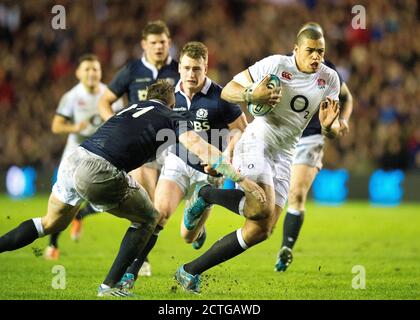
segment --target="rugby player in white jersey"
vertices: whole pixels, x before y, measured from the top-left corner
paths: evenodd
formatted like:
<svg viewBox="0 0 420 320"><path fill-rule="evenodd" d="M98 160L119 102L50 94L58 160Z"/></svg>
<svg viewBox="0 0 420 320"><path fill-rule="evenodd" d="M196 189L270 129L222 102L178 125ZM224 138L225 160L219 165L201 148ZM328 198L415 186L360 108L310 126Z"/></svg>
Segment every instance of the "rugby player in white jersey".
<svg viewBox="0 0 420 320"><path fill-rule="evenodd" d="M298 143L294 157L291 175L290 193L288 199L288 206L285 218L283 224L283 237L281 246L275 266L275 271L284 272L293 260L292 250L298 237L303 224L305 213L305 207L308 193L317 174L322 168L324 137L318 117L315 115L305 129ZM338 73L340 80L340 103L341 109L338 121L339 126L336 133L340 136L346 135L349 131L348 122L353 109L353 102L352 95L347 85ZM308 22L301 27L298 34L308 29L313 29L323 34L323 29L318 23L312 22ZM332 63L325 59L323 63L337 71Z"/></svg>
<svg viewBox="0 0 420 320"><path fill-rule="evenodd" d="M240 190L229 190L217 189L207 185L195 190L197 201L191 203L189 212L199 218L199 214L206 205L219 204L246 218L244 226L220 239L207 251L196 259L179 267L175 275L176 280L184 289L195 293L200 291L200 274L209 269L242 253L247 249L267 239L273 231L288 195L292 162L295 148L304 129L314 114L319 110L319 118L324 132L331 132L333 123L339 115L338 97L339 93L339 80L336 72L322 63L325 51L325 42L322 34L315 30L309 29L300 33L296 40L293 56L275 55L267 57L235 76L222 91L222 98L233 103L268 103L274 106L273 111L262 117L257 117L246 129L234 150L233 165L245 176L258 183L265 190L266 203L255 201L251 195ZM281 81L281 88L268 88L269 74L275 74ZM252 89L253 82L260 82L259 86Z"/></svg>
<svg viewBox="0 0 420 320"><path fill-rule="evenodd" d="M97 106L98 101L106 89L106 85L101 82L102 73L100 63L97 56L92 54L85 54L79 58L76 74L79 83L63 95L60 101L53 120L51 129L54 134L67 134L68 136L65 148L61 159L63 159L88 137L90 137L102 123ZM72 223L71 236L73 240L79 240L81 229L81 221L82 217L96 211L88 203L79 213ZM45 249L44 258L51 260L55 260L59 259L58 239L60 232L51 235L49 246ZM122 99L118 99L112 106L113 110L118 111L123 107Z"/></svg>

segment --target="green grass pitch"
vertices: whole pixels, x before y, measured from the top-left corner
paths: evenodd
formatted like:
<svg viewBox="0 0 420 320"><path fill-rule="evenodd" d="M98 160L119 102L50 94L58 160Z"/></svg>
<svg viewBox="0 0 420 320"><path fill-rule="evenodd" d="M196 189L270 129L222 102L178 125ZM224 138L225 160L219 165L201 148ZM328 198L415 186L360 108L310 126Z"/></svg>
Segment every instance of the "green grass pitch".
<svg viewBox="0 0 420 320"><path fill-rule="evenodd" d="M313 203L308 204L304 226L294 252L294 262L286 273L275 273L273 268L281 240L283 214L272 237L267 241L252 248L243 254L205 273L201 295L192 295L184 292L174 283L173 274L179 265L194 258L210 247L217 239L241 226L242 218L216 206L207 224L208 235L207 242L200 251L193 250L191 245L185 244L178 234L181 217L181 206L161 234L157 244L150 256L153 269L153 277L139 279L134 290L139 299L210 299L276 299L420 299L420 204L406 204L392 208L375 208L364 202L351 202L339 207L320 206ZM0 255L0 299L97 299L96 294L97 287L105 276L114 258L125 230L129 225L128 221L104 213L85 218L82 240L78 243L70 241L68 229L60 237L61 256L59 261L47 261L37 254L47 246L47 238L40 239L27 247L14 252L6 252ZM12 200L5 196L0 196L0 235L29 218L42 216L46 209L47 197L43 196L22 200ZM53 289L52 284L56 275L52 270L55 265L64 266L66 279L65 289ZM356 277L362 274L352 272L354 266L364 266L367 286L363 289L354 289L351 283L361 283Z"/></svg>

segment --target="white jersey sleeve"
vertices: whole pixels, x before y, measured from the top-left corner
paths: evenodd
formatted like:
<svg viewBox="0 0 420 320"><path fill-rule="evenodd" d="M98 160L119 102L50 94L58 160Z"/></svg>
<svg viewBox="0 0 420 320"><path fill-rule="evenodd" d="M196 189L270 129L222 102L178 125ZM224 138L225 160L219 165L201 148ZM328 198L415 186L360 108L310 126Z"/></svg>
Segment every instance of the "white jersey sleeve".
<svg viewBox="0 0 420 320"><path fill-rule="evenodd" d="M253 82L258 82L268 74L275 74L279 67L279 64L281 59L281 55L272 55L261 60L255 63L255 64L248 68L252 81ZM234 76L233 80L244 87L246 87L250 84L246 77L241 73Z"/></svg>
<svg viewBox="0 0 420 320"><path fill-rule="evenodd" d="M65 93L60 100L59 104L56 110L56 114L60 115L70 120L74 120L74 109L73 96L71 91Z"/></svg>
<svg viewBox="0 0 420 320"><path fill-rule="evenodd" d="M278 71L279 67L282 63L282 56L280 55L272 55L258 61L253 65L248 68L250 74L253 81L254 82L258 82L268 74L276 74Z"/></svg>
<svg viewBox="0 0 420 320"><path fill-rule="evenodd" d="M331 73L330 78L329 85L326 91L324 96L325 98L329 97L333 99L334 100L339 101L340 85L340 83L339 78L337 73L334 69L333 71L335 71Z"/></svg>
<svg viewBox="0 0 420 320"><path fill-rule="evenodd" d="M112 111L115 113L119 112L120 111L124 108L124 102L122 97L120 98L113 103L111 107L112 107Z"/></svg>

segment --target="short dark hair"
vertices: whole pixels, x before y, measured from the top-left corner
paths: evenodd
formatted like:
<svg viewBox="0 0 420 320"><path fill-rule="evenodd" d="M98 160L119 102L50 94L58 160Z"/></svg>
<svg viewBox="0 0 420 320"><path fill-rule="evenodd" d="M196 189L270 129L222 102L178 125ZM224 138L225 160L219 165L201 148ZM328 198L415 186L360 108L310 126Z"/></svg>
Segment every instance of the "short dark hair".
<svg viewBox="0 0 420 320"><path fill-rule="evenodd" d="M174 95L174 88L168 81L161 79L160 78L157 82L147 87L147 100L156 99L161 100L167 104L169 103L171 95Z"/></svg>
<svg viewBox="0 0 420 320"><path fill-rule="evenodd" d="M83 54L83 55L79 57L78 61L78 65L85 61L98 61L99 63L99 57L97 55L90 53L86 53L88 54Z"/></svg>
<svg viewBox="0 0 420 320"><path fill-rule="evenodd" d="M320 24L319 24L315 22L306 22L299 30L297 36L299 36L301 32L306 31L304 30L312 29L317 31L321 33L322 34L324 34L323 30Z"/></svg>
<svg viewBox="0 0 420 320"><path fill-rule="evenodd" d="M305 39L318 40L322 38L323 38L323 34L316 30L309 28L311 29L306 29L299 33L299 34L297 37L296 43L300 46Z"/></svg>
<svg viewBox="0 0 420 320"><path fill-rule="evenodd" d="M185 55L193 59L197 59L202 58L206 61L208 60L208 50L206 46L201 42L196 41L192 41L185 44L180 53L180 58Z"/></svg>
<svg viewBox="0 0 420 320"><path fill-rule="evenodd" d="M151 21L146 24L142 31L142 39L144 40L146 39L148 35L153 34L158 35L163 33L167 35L169 39L170 37L170 32L165 22L161 20L154 20L156 21Z"/></svg>

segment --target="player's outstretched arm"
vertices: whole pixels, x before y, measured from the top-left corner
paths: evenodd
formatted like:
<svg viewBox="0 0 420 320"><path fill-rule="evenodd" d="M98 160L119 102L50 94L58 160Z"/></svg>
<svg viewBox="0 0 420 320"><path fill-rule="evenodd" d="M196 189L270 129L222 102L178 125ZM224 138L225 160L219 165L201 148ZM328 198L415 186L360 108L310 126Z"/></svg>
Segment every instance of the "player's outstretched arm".
<svg viewBox="0 0 420 320"><path fill-rule="evenodd" d="M270 80L270 76L268 75L261 80L256 87L252 86L253 82L250 74L248 70L244 70L239 74L224 87L221 94L222 99L234 103L241 103L245 102L250 103L263 103L270 104L274 106L280 102L281 94L281 88L268 88L267 85Z"/></svg>
<svg viewBox="0 0 420 320"><path fill-rule="evenodd" d="M197 155L201 160L219 173L239 184L245 191L251 193L256 199L262 203L266 202L266 198L264 190L254 182L246 178L241 176L239 172L228 162L219 150L201 138L198 134L193 131L187 131L179 135L179 141L191 152Z"/></svg>
<svg viewBox="0 0 420 320"><path fill-rule="evenodd" d="M341 109L340 115L338 119L340 127L339 130L339 136L347 135L349 131L349 127L348 123L353 110L353 97L346 83L343 82L341 86L340 93L340 102L342 106Z"/></svg>
<svg viewBox="0 0 420 320"><path fill-rule="evenodd" d="M98 103L99 113L102 119L105 121L107 120L114 115L114 113L112 109L112 105L119 97L116 96L112 91L107 88L106 88L104 93L101 97Z"/></svg>
<svg viewBox="0 0 420 320"><path fill-rule="evenodd" d="M78 133L84 129L88 126L88 122L87 121L83 121L79 123L75 124L71 122L70 122L64 117L60 115L56 114L53 119L51 127L51 131L55 134L61 134Z"/></svg>

